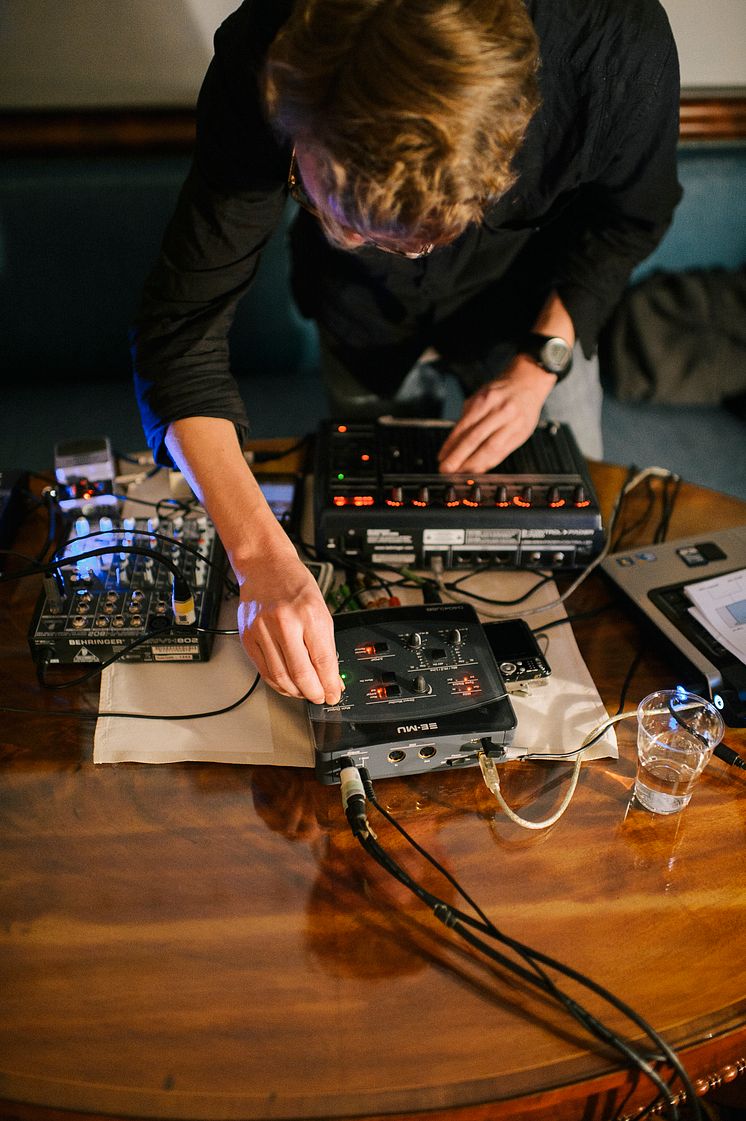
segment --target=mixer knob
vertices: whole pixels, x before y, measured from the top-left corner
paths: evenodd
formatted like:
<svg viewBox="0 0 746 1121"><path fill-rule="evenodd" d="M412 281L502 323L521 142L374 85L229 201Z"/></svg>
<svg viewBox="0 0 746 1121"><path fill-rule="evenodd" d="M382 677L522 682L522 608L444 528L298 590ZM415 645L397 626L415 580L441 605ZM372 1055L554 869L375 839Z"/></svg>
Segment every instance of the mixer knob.
<svg viewBox="0 0 746 1121"><path fill-rule="evenodd" d="M482 496L481 487L476 483L472 485L469 494L469 505L479 506L481 504Z"/></svg>
<svg viewBox="0 0 746 1121"><path fill-rule="evenodd" d="M454 507L459 505L459 500L457 496L455 488L452 484L445 488L444 495L444 504L448 507Z"/></svg>
<svg viewBox="0 0 746 1121"><path fill-rule="evenodd" d="M420 674L414 678L412 685L412 689L415 694L423 695L432 692L431 688L424 675Z"/></svg>
<svg viewBox="0 0 746 1121"><path fill-rule="evenodd" d="M389 496L386 501L387 505L396 507L402 506L404 501L403 490L401 486L392 486Z"/></svg>
<svg viewBox="0 0 746 1121"><path fill-rule="evenodd" d="M456 646L461 645L463 641L463 637L459 629L455 628L449 633L449 640L452 645Z"/></svg>
<svg viewBox="0 0 746 1121"><path fill-rule="evenodd" d="M558 508L564 506L565 502L560 493L559 487L555 485L549 488L547 494L547 506L551 508Z"/></svg>
<svg viewBox="0 0 746 1121"><path fill-rule="evenodd" d="M524 508L527 508L531 506L533 501L533 489L530 485L526 485L522 489L521 493L514 496L513 501L514 505Z"/></svg>
<svg viewBox="0 0 746 1121"><path fill-rule="evenodd" d="M426 486L422 486L418 489L417 498L413 500L413 504L417 506L424 507L429 504L430 498L429 488Z"/></svg>
<svg viewBox="0 0 746 1121"><path fill-rule="evenodd" d="M423 639L421 634L417 632L412 632L405 640L406 645L413 649L419 649L423 644Z"/></svg>
<svg viewBox="0 0 746 1121"><path fill-rule="evenodd" d="M501 484L497 486L495 494L495 506L500 507L506 507L509 505L507 485Z"/></svg>
<svg viewBox="0 0 746 1121"><path fill-rule="evenodd" d="M580 483L574 488L573 499L574 505L577 507L587 507L590 503L584 488Z"/></svg>

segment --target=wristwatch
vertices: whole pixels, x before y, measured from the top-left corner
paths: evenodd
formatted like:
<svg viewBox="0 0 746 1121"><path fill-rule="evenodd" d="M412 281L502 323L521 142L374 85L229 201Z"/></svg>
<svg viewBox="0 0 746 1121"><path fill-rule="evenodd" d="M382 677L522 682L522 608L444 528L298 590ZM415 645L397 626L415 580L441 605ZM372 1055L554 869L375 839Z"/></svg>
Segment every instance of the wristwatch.
<svg viewBox="0 0 746 1121"><path fill-rule="evenodd" d="M525 338L519 349L520 353L526 354L543 369L556 375L558 383L568 375L572 368L573 348L571 344L561 337L530 333Z"/></svg>

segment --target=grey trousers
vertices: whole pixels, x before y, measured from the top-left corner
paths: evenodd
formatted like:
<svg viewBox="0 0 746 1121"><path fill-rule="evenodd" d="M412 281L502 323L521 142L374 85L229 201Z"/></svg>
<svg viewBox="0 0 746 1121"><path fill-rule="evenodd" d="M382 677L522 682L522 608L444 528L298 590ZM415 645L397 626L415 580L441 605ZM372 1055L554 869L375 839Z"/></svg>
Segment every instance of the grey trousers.
<svg viewBox="0 0 746 1121"><path fill-rule="evenodd" d="M369 419L384 415L404 417L425 417L442 416L446 405L456 401L456 419L464 394L472 391L453 384L458 382L458 371L450 371L439 362L419 362L408 373L394 396L389 398L378 397L365 388L325 345L321 336L321 370L331 415L343 419ZM571 428L582 453L590 459L601 459L603 455L602 424L602 390L597 355L587 359L576 342L573 358L573 367L569 375L552 390L542 410L542 419L565 423Z"/></svg>

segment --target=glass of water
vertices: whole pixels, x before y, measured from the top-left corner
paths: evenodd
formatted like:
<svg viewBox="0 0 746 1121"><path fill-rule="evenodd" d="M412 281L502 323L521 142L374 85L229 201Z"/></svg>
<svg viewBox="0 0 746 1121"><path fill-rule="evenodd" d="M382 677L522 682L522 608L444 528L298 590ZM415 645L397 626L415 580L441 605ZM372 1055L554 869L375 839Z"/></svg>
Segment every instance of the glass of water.
<svg viewBox="0 0 746 1121"><path fill-rule="evenodd" d="M695 784L723 735L724 725L721 716L712 703L678 686L675 690L659 690L644 698L638 706L638 759L634 792L636 799L642 806L655 813L666 814L678 812L689 803Z"/></svg>

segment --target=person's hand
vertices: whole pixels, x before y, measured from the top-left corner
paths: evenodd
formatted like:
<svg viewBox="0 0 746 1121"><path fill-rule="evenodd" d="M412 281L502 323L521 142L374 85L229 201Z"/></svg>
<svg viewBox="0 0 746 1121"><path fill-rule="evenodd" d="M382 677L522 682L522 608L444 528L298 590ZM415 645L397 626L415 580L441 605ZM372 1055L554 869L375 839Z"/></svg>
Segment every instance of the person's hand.
<svg viewBox="0 0 746 1121"><path fill-rule="evenodd" d="M332 619L316 582L309 571L291 550L281 550L278 555L267 555L239 580L241 585L238 624L243 645L265 682L279 693L317 703L337 704L342 692Z"/></svg>
<svg viewBox="0 0 746 1121"><path fill-rule="evenodd" d="M466 472L481 473L495 466L526 441L537 425L543 404L556 382L556 376L543 370L527 357L519 355L501 377L486 384L466 400L459 420L452 429L439 452L439 468L442 473Z"/></svg>

